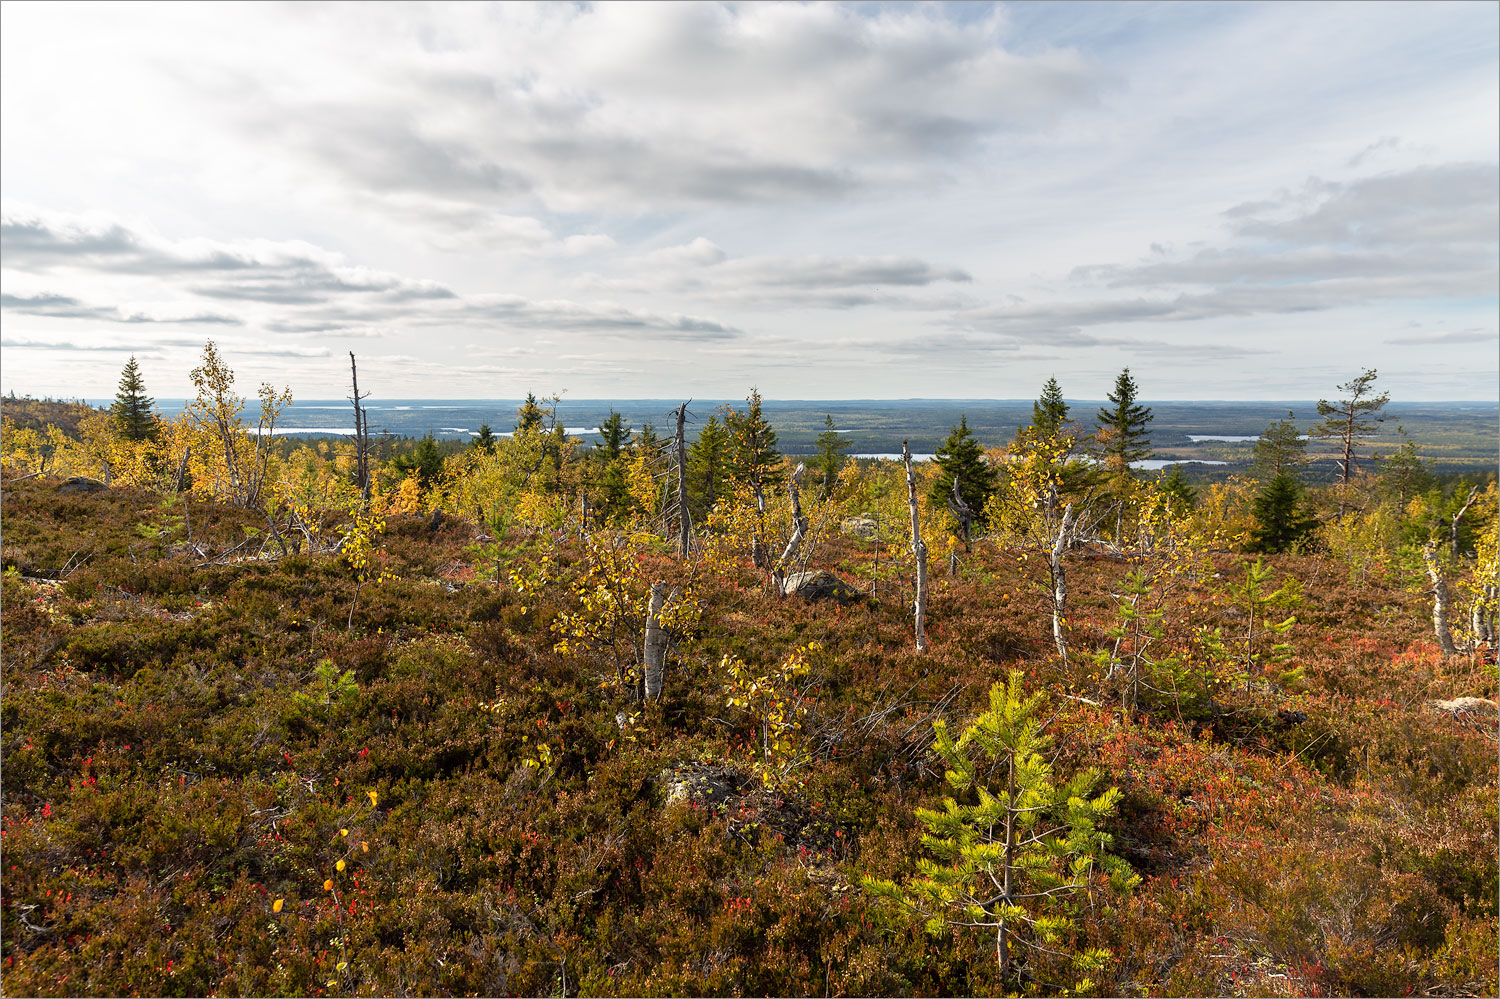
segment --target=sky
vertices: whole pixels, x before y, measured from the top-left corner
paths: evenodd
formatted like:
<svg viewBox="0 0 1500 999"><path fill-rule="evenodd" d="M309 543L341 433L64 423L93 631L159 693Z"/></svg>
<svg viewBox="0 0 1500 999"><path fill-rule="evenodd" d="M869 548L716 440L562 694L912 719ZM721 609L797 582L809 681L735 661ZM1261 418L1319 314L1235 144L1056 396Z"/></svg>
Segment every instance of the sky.
<svg viewBox="0 0 1500 999"><path fill-rule="evenodd" d="M349 351L358 355L361 388L385 398L508 398L564 392L575 398L735 398L751 388L782 399L1028 398L1055 375L1069 398L1101 399L1127 365L1146 399L1318 399L1370 367L1397 400L1496 399L1500 273L1500 3L550 4L9 4L0 5L0 389L38 396L109 398L131 354L157 398L184 397L206 340L214 340L248 396L264 381L313 399L347 395Z"/></svg>

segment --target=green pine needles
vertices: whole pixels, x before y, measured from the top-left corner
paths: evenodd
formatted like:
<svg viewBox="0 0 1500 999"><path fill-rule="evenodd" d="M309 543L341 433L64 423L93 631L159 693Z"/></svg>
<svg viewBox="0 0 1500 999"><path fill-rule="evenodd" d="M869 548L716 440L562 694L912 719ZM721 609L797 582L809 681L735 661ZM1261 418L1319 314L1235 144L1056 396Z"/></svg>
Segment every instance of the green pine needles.
<svg viewBox="0 0 1500 999"><path fill-rule="evenodd" d="M1067 951L1074 912L1092 902L1105 880L1115 892L1127 892L1140 881L1124 860L1107 852L1113 837L1099 826L1114 813L1122 793L1114 786L1095 796L1097 771L1084 771L1058 786L1046 754L1052 742L1038 713L1043 694L1025 695L1020 671L990 689L990 706L954 740L942 720L935 723L935 751L947 766L946 779L953 791L939 809L918 808L915 814L929 829L921 841L934 859L919 859L917 875L902 885L874 878L863 879L866 889L898 911L923 919L928 933L936 936L953 927L991 933L1001 978L1009 989L1031 982L1044 988L1083 993L1093 987L1092 975L1105 967L1112 954L1098 947ZM1078 976L1070 986L1059 986L1056 975Z"/></svg>

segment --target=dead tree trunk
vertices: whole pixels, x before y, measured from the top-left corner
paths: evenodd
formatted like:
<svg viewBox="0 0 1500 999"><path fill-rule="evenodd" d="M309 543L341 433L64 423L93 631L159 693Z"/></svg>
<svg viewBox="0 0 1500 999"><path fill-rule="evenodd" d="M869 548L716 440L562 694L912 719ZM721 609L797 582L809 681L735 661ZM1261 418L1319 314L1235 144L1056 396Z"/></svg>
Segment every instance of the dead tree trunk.
<svg viewBox="0 0 1500 999"><path fill-rule="evenodd" d="M355 450L356 464L356 482L360 491L362 504L368 505L370 498L371 486L368 465L368 432L366 415L362 405L363 397L358 390L355 354L350 350L352 394L352 401L354 409Z"/></svg>
<svg viewBox="0 0 1500 999"><path fill-rule="evenodd" d="M663 678L668 636L660 626L659 617L667 598L666 583L658 582L652 584L643 640L644 680L644 696L647 700L660 698L663 685Z"/></svg>
<svg viewBox="0 0 1500 999"><path fill-rule="evenodd" d="M1471 613L1471 627L1476 643L1493 645L1497 638L1495 626L1490 608L1496 605L1498 596L1500 596L1500 587L1493 585L1483 585L1479 596L1475 599Z"/></svg>
<svg viewBox="0 0 1500 999"><path fill-rule="evenodd" d="M927 592L927 550L921 534L919 518L919 509L911 453L907 442L903 441L903 459L905 466L911 522L912 548L915 560L914 631L916 648L919 653L926 652L925 619Z"/></svg>
<svg viewBox="0 0 1500 999"><path fill-rule="evenodd" d="M1456 655L1458 651L1453 641L1448 618L1449 606L1449 592L1443 572L1437 561L1434 546L1430 543L1424 547L1424 558L1433 593L1433 620L1434 632L1442 652L1446 656Z"/></svg>
<svg viewBox="0 0 1500 999"><path fill-rule="evenodd" d="M1460 555L1458 531L1460 522L1478 495L1480 488L1476 485L1472 487L1464 503L1450 521L1450 547L1453 560L1457 563Z"/></svg>
<svg viewBox="0 0 1500 999"><path fill-rule="evenodd" d="M675 439L675 447L677 470L677 503L679 518L679 555L681 560L686 561L689 557L691 545L691 522L688 502L687 479L687 453L685 443L686 402L677 409Z"/></svg>
<svg viewBox="0 0 1500 999"><path fill-rule="evenodd" d="M800 462L788 479L788 489L792 513L792 533L779 561L772 573L772 581L773 587L779 596L786 596L785 579L787 567L798 557L808 526L808 522L802 511L800 503L799 480L806 468Z"/></svg>
<svg viewBox="0 0 1500 999"><path fill-rule="evenodd" d="M963 498L960 491L960 476L954 475L952 494L947 501L950 510L958 521L966 553L970 551L972 527L975 519L975 512Z"/></svg>
<svg viewBox="0 0 1500 999"><path fill-rule="evenodd" d="M1071 542L1073 505L1069 503L1065 507L1054 545L1049 553L1049 565L1052 589L1052 625L1054 642L1065 669L1068 665L1068 646L1065 628L1067 593L1066 575L1062 557Z"/></svg>

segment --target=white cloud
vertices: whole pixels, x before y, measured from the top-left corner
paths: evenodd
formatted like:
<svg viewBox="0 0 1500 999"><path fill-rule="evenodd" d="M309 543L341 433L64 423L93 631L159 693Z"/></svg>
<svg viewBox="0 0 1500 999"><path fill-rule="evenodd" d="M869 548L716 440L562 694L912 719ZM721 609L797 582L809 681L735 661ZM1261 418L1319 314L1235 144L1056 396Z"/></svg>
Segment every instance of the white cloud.
<svg viewBox="0 0 1500 999"><path fill-rule="evenodd" d="M181 383L190 338L220 332L252 345L330 351L289 365L298 379L339 391L341 351L363 345L422 363L380 362L407 394L442 394L545 371L550 382L600 394L740 393L749 379L780 395L1030 394L1060 357L1078 377L1106 379L1125 362L1150 363L1153 393L1257 395L1358 363L1378 366L1394 391L1422 348L1451 364L1457 393L1493 393L1500 90L1495 5L1258 5L490 4L449 5L0 5L0 169L7 206L3 238L4 382L22 391L114 391L109 348L160 349L159 368ZM107 349L49 356L46 342Z"/></svg>

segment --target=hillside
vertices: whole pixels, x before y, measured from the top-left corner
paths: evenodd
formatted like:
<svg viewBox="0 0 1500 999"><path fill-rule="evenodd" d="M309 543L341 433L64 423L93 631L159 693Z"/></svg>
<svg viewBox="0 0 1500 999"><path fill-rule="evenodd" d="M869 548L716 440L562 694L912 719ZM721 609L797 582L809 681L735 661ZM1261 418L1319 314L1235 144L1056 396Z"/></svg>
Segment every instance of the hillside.
<svg viewBox="0 0 1500 999"><path fill-rule="evenodd" d="M39 400L28 397L19 397L12 394L0 399L0 415L12 422L16 429L30 429L42 431L49 425L54 425L71 437L79 437L81 420L97 410L82 402L47 399Z"/></svg>
<svg viewBox="0 0 1500 999"><path fill-rule="evenodd" d="M392 515L362 531L367 570L313 542L282 556L256 512L125 488L92 492L40 477L4 486L3 986L5 994L811 994L847 995L1049 993L1080 977L1071 956L1107 948L1085 991L1116 995L1495 995L1497 732L1493 713L1444 713L1434 700L1496 696L1495 670L1470 655L1441 656L1422 596L1322 556L1269 556L1270 589L1301 582L1286 662L1245 673L1208 658L1185 637L1208 625L1233 642L1250 606L1232 592L1250 557L1222 550L1143 599L1167 629L1131 712L1095 653L1114 648L1127 570L1148 565L1086 544L1069 556L1072 658L1064 667L1052 645L1045 565L984 541L949 564L935 548L925 655L912 648L910 567L884 573L880 600L815 601L774 596L748 560L722 551L680 564L662 541L516 524L499 537L454 514ZM916 809L938 807L946 792L932 722L960 731L1012 669L1037 693L1058 780L1091 766L1122 795L1101 829L1141 882L1117 893L1097 869L1054 907L1072 922L1002 983L992 934L950 925L935 936L867 890L865 877L907 883L925 853ZM635 705L626 686L640 648L629 610L655 579L685 590L659 700ZM814 561L866 590L888 544L828 530ZM1165 667L1164 645L1199 650ZM813 641L798 670L773 668Z"/></svg>

